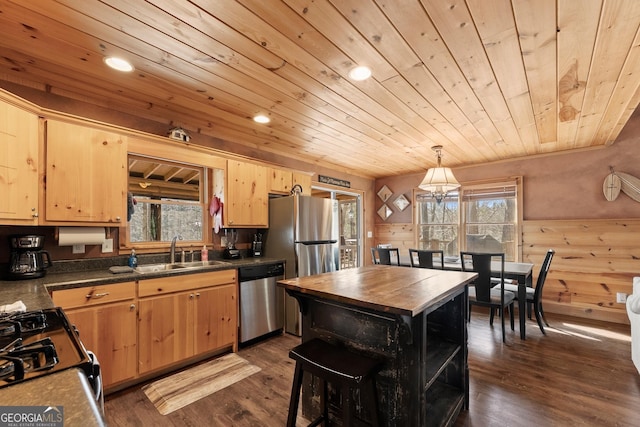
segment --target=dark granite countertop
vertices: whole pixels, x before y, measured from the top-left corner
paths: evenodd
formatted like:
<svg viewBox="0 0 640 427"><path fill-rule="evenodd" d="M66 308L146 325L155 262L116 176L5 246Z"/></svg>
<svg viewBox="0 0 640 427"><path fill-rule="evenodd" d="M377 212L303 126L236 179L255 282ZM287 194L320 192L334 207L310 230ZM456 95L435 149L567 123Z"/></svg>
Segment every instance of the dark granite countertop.
<svg viewBox="0 0 640 427"><path fill-rule="evenodd" d="M248 257L235 260L220 260L226 263L192 268L152 272L142 274L134 272L115 274L109 271L109 267L116 264L111 263L71 262L66 265L47 272L44 277L34 279L14 281L0 280L0 305L12 303L21 299L27 306L28 310L50 307L52 303L46 300L48 291L90 286L101 285L161 277L194 274L210 271L234 269L244 266L281 262L285 260L276 258L258 258ZM148 264L160 262L151 260ZM41 307L36 304L43 304ZM44 293L46 298L42 298ZM29 298L29 302L24 299Z"/></svg>
<svg viewBox="0 0 640 427"><path fill-rule="evenodd" d="M63 406L64 426L105 426L102 415L96 403L87 380L83 372L77 369L67 369L59 372L25 381L8 387L0 388L0 401L3 407L10 406L39 406L50 407Z"/></svg>

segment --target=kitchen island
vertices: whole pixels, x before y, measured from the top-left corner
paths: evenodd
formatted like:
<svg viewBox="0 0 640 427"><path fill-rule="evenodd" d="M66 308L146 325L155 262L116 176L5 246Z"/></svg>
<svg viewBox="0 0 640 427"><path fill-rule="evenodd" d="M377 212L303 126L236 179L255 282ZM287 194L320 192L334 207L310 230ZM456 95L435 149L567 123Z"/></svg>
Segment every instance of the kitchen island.
<svg viewBox="0 0 640 427"><path fill-rule="evenodd" d="M468 285L477 275L472 273L378 265L374 265L317 275L279 281L289 294L298 300L302 315L302 340L306 342L316 337L338 345L343 345L356 352L383 361L383 368L376 377L380 421L386 426L403 426L452 425L461 409L468 409L468 378L466 322ZM301 402L304 416L313 420L319 413L317 406L319 386L315 378L307 378L304 383ZM370 409L359 404L359 396L355 396L357 416L366 421L370 420ZM331 390L329 399L332 412L340 412L338 391Z"/></svg>

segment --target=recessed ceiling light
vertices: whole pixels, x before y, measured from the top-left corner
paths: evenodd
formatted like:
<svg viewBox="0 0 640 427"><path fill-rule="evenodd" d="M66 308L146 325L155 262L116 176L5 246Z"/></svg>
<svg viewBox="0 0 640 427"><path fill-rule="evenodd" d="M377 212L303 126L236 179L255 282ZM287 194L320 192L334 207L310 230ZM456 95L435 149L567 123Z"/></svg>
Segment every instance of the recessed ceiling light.
<svg viewBox="0 0 640 427"><path fill-rule="evenodd" d="M368 67L364 66L359 66L354 68L349 72L349 76L352 80L359 81L365 80L370 77L372 73L370 69Z"/></svg>
<svg viewBox="0 0 640 427"><path fill-rule="evenodd" d="M265 124L270 122L270 118L264 115L258 115L254 116L253 120L258 123Z"/></svg>
<svg viewBox="0 0 640 427"><path fill-rule="evenodd" d="M121 58L113 57L107 57L103 60L108 66L116 70L126 72L130 72L135 68L129 62Z"/></svg>

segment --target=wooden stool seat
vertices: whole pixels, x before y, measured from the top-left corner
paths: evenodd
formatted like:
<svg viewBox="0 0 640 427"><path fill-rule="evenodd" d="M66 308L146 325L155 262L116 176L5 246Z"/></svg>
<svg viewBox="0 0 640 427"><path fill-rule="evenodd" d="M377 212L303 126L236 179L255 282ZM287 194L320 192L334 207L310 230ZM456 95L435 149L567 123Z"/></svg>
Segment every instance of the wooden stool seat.
<svg viewBox="0 0 640 427"><path fill-rule="evenodd" d="M343 425L347 426L351 425L352 418L351 403L351 393L354 388L363 389L365 385L369 385L369 393L371 397L371 407L372 425L379 426L377 398L374 376L381 367L381 362L352 352L343 347L339 347L318 339L313 339L295 347L289 352L289 357L296 361L287 425L289 427L295 426L303 374L306 371L319 378L322 384L321 407L321 415L312 422L309 427L316 426L325 421L325 426L328 420L327 389L327 382L339 387L343 395Z"/></svg>

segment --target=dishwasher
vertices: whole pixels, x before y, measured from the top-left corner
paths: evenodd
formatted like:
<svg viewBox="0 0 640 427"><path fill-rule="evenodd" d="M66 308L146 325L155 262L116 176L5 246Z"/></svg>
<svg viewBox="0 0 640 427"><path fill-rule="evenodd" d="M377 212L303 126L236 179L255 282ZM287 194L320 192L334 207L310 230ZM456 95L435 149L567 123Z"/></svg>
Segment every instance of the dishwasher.
<svg viewBox="0 0 640 427"><path fill-rule="evenodd" d="M242 345L247 342L282 329L284 325L284 289L277 286L277 281L284 278L284 263L273 263L239 267L238 270L240 294L239 303L240 314L239 329L239 341Z"/></svg>

